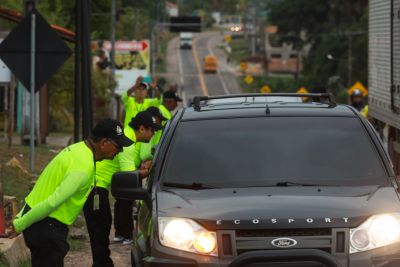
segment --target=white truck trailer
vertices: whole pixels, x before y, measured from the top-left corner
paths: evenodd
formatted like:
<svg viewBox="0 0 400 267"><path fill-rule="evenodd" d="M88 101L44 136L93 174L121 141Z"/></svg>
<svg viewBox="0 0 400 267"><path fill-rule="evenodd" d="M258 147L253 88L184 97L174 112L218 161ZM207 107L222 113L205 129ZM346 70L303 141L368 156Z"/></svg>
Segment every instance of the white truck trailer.
<svg viewBox="0 0 400 267"><path fill-rule="evenodd" d="M369 114L374 120L380 133L383 138L393 162L397 174L400 175L400 0L369 0L369 71L368 75L369 99Z"/></svg>

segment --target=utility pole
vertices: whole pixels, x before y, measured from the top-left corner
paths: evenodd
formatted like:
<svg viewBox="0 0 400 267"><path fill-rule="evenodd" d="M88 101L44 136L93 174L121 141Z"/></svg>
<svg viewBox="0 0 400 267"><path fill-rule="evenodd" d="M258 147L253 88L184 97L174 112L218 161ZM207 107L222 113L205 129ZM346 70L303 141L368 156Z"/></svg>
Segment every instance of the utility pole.
<svg viewBox="0 0 400 267"><path fill-rule="evenodd" d="M115 77L115 36L116 18L116 14L117 10L116 5L116 0L112 0L111 7L111 13L110 32L111 50L110 54L111 72L111 80L114 81Z"/></svg>
<svg viewBox="0 0 400 267"><path fill-rule="evenodd" d="M35 70L36 62L35 64L36 56L36 14L32 14L31 19L31 27L30 32L31 36L30 65L30 89L29 87L30 95L30 145L29 168L32 173L34 171L34 167L35 159L34 160L35 152L35 148L36 110L35 75ZM35 8L36 4L36 0L25 0L25 4L24 9L26 15Z"/></svg>
<svg viewBox="0 0 400 267"><path fill-rule="evenodd" d="M352 36L350 33L348 36L348 87L349 89L352 84Z"/></svg>
<svg viewBox="0 0 400 267"><path fill-rule="evenodd" d="M256 50L256 15L256 11L254 3L254 1L252 1L251 14L252 12L252 23L251 40L251 55L254 56L255 56Z"/></svg>

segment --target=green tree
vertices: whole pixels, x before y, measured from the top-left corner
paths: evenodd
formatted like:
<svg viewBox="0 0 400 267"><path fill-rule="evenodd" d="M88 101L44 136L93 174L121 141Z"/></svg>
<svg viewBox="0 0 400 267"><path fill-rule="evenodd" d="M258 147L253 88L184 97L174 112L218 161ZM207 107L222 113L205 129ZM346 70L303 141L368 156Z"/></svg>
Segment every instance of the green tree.
<svg viewBox="0 0 400 267"><path fill-rule="evenodd" d="M347 84L348 70L348 52L350 47L352 52L352 82L359 80L367 85L367 75L368 71L367 67L368 43L367 37L368 25L368 0L355 0L351 1L343 0L282 0L280 1L274 1L269 4L269 9L270 13L269 17L270 23L277 25L279 28L279 33L284 41L297 45L296 38L290 40L289 36L302 37L301 46L310 46L309 54L304 59L304 66L303 75L309 80L315 83L326 84L329 78L336 75L340 76L345 84ZM331 54L334 58L332 61L327 59L327 54ZM352 37L351 47L349 40L349 35L353 36Z"/></svg>

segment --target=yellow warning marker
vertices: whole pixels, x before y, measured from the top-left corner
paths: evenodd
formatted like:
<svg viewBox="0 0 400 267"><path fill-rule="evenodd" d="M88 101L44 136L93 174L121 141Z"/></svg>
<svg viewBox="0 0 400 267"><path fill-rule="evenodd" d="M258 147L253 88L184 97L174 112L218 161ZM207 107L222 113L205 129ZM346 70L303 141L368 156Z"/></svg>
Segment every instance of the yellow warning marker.
<svg viewBox="0 0 400 267"><path fill-rule="evenodd" d="M240 66L241 71L245 71L247 68L247 63L243 62L242 63L241 61Z"/></svg>
<svg viewBox="0 0 400 267"><path fill-rule="evenodd" d="M232 36L230 35L226 35L224 36L224 40L226 43L230 43L232 40Z"/></svg>
<svg viewBox="0 0 400 267"><path fill-rule="evenodd" d="M366 87L360 82L356 82L354 85L347 90L348 95L350 95L356 90L362 91L360 92L362 93L364 97L368 96L368 91Z"/></svg>
<svg viewBox="0 0 400 267"><path fill-rule="evenodd" d="M247 75L244 80L245 82L245 83L249 84L249 85L253 83L254 79L251 75Z"/></svg>
<svg viewBox="0 0 400 267"><path fill-rule="evenodd" d="M297 93L300 94L307 94L310 92L304 87L300 87L302 88L298 89Z"/></svg>
<svg viewBox="0 0 400 267"><path fill-rule="evenodd" d="M263 86L260 90L261 93L266 93L264 94L271 93L272 92L271 88L267 85Z"/></svg>

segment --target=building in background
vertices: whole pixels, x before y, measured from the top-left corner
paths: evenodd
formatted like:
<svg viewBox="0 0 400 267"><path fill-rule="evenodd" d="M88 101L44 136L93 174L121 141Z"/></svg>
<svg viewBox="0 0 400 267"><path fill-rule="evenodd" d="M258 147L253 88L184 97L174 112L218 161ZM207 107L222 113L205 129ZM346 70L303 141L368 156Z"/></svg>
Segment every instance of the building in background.
<svg viewBox="0 0 400 267"><path fill-rule="evenodd" d="M166 8L166 13L167 13L169 17L175 17L179 16L178 6L175 4L167 1L165 6Z"/></svg>

